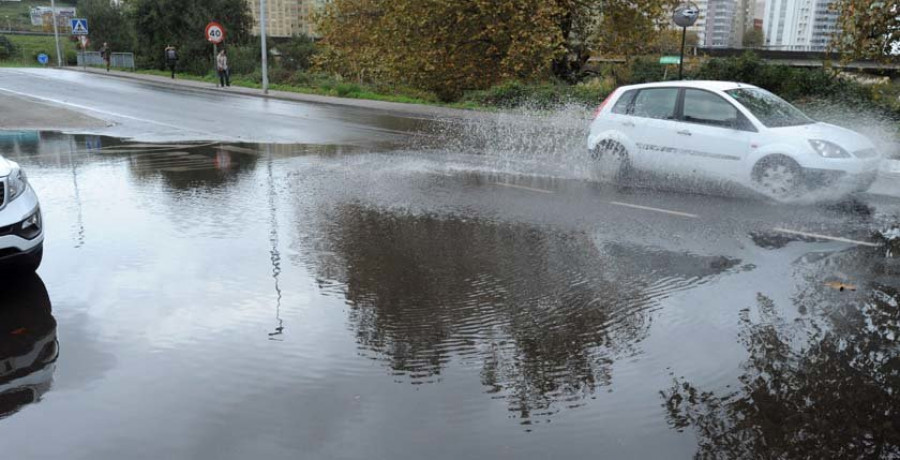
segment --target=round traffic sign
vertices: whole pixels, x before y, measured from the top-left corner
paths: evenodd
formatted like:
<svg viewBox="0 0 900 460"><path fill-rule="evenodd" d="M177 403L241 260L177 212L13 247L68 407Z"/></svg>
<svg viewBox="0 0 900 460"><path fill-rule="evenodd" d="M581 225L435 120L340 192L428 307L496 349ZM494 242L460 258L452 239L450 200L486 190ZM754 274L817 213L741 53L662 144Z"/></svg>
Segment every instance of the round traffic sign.
<svg viewBox="0 0 900 460"><path fill-rule="evenodd" d="M226 33L224 27L220 24L216 22L210 22L206 27L205 32L207 40L212 43L217 44L222 43L225 39Z"/></svg>
<svg viewBox="0 0 900 460"><path fill-rule="evenodd" d="M37 57L38 62L43 65L46 65L49 61L49 57L48 55L44 53L40 53Z"/></svg>

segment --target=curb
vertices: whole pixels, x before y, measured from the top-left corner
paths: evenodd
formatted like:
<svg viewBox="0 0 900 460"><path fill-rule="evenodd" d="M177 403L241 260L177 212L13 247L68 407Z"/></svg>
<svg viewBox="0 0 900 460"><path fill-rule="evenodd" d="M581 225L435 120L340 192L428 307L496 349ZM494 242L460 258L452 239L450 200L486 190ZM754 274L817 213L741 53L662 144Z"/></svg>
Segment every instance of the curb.
<svg viewBox="0 0 900 460"><path fill-rule="evenodd" d="M127 73L118 71L108 72L96 69L86 69L66 67L62 70L107 77L117 78L140 82L160 87L180 89L207 93L228 94L291 102L318 104L380 111L409 116L416 116L434 118L468 118L480 116L483 112L471 110L431 106L419 104L412 104L364 99L356 99L298 93L275 90L270 90L268 94L263 94L261 90L235 86L224 89L214 86L209 83L190 80L172 80L168 78L149 75Z"/></svg>

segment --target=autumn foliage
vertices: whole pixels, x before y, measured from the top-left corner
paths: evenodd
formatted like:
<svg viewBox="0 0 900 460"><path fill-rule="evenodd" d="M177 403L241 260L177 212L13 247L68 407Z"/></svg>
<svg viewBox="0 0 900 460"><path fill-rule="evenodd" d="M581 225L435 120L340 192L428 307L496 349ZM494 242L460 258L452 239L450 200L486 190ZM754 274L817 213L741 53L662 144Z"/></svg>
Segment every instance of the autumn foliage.
<svg viewBox="0 0 900 460"><path fill-rule="evenodd" d="M373 80L391 81L435 92L444 100L455 100L466 90L483 89L508 80L539 80L554 75L564 79L571 78L594 50L606 50L617 55L639 49L650 41L663 17L670 11L670 0L443 0L334 0L322 13L318 22L324 48L317 61L322 68L360 81Z"/></svg>
<svg viewBox="0 0 900 460"><path fill-rule="evenodd" d="M839 32L834 43L835 46L845 59L871 59L878 60L897 59L896 52L900 51L900 0L875 1L871 0L840 0L835 6L840 13Z"/></svg>

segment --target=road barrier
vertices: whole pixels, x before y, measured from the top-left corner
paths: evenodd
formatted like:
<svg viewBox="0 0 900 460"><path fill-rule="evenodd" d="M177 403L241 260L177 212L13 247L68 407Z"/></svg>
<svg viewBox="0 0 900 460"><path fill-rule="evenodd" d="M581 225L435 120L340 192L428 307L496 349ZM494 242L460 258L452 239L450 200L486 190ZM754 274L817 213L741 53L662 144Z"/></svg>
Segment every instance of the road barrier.
<svg viewBox="0 0 900 460"><path fill-rule="evenodd" d="M106 64L100 52L90 51L91 52L77 53L77 66L97 66L104 67ZM111 53L110 66L114 68L129 68L133 70L135 69L134 53L119 53L115 52Z"/></svg>

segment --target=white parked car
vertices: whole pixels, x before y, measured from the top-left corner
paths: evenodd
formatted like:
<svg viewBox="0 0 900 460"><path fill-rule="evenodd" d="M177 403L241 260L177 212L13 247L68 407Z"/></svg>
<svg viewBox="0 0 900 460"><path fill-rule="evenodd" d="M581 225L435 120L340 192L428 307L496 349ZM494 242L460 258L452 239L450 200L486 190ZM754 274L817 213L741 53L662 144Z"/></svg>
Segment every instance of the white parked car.
<svg viewBox="0 0 900 460"><path fill-rule="evenodd" d="M848 129L816 121L776 95L755 86L737 83L712 81L679 81L620 87L597 108L587 144L592 156L619 176L634 169L700 180L729 181L750 187L774 199L790 199L810 190L825 189L829 195L843 195L867 190L877 178L881 156L875 145L864 136Z"/></svg>
<svg viewBox="0 0 900 460"><path fill-rule="evenodd" d="M42 262L44 233L41 212L37 195L28 183L25 173L17 163L7 160L0 156L0 270L8 272L34 272Z"/></svg>

